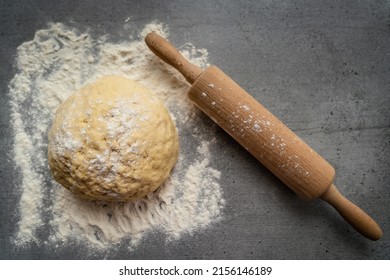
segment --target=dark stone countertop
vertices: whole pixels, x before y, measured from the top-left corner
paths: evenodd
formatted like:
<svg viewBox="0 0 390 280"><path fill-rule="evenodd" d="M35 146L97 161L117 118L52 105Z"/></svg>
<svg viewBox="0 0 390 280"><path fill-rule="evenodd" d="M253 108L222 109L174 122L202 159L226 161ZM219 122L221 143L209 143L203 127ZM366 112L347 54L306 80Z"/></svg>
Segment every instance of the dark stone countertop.
<svg viewBox="0 0 390 280"><path fill-rule="evenodd" d="M210 62L221 68L332 164L336 170L336 184L341 192L372 215L382 227L384 235L380 241L372 242L362 237L340 218L335 210L322 201L304 202L295 195L223 131L217 128L217 136L223 145L217 161L213 163L222 175L221 184L227 203L222 221L209 228L171 243L160 244L152 234L134 251L119 250L117 255L109 255L115 259L369 259L390 259L390 189L390 15L389 1L146 1L40 1L0 1L0 90L0 145L1 149L0 174L1 189L0 234L0 259L83 259L87 257L79 248L65 248L55 254L42 246L15 248L10 241L16 230L18 197L15 188L16 172L9 153L13 145L7 87L15 72L13 64L17 46L31 39L36 31L46 27L49 22L73 23L97 34L110 34L112 39L123 39L123 23L129 16L133 24L140 27L154 19L168 24L171 34L170 39L177 46L189 41L197 47L208 49ZM98 259L107 257L103 252L92 256Z"/></svg>

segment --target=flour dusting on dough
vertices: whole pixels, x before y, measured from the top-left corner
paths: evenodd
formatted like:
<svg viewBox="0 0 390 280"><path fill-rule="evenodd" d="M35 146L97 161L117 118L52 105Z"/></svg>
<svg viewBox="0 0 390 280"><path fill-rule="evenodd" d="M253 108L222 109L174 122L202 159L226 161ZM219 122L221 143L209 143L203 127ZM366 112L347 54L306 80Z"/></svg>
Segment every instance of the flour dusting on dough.
<svg viewBox="0 0 390 280"><path fill-rule="evenodd" d="M16 74L9 85L14 136L13 158L22 178L17 184L20 192L18 229L15 238L15 245L27 245L32 243L54 245L60 248L62 243L73 242L103 249L120 244L126 245L133 250L151 232L164 233L167 241L179 238L184 234L191 234L220 220L224 203L221 188L219 184L220 172L211 166L212 158L211 144L214 139L213 132L202 123L202 117L185 96L189 86L177 71L166 65L148 50L142 39L148 32L154 31L164 37L168 37L168 28L161 23L153 22L146 26L134 40L117 43L109 42L106 36L94 38L89 33L81 33L62 24L51 24L48 29L37 31L33 40L25 43L18 47L16 61ZM90 202L78 199L52 179L48 169L47 154L47 134L57 107L75 90L106 75L120 75L140 83L158 96L168 108L178 129L180 148L180 156L171 176L165 184L154 193L143 199L129 203L104 203ZM196 65L203 67L207 67L207 50L196 48L189 43L180 48L183 55ZM68 148L77 148L81 143L70 142ZM137 149L137 142L130 148ZM194 144L198 144L198 149L193 149Z"/></svg>

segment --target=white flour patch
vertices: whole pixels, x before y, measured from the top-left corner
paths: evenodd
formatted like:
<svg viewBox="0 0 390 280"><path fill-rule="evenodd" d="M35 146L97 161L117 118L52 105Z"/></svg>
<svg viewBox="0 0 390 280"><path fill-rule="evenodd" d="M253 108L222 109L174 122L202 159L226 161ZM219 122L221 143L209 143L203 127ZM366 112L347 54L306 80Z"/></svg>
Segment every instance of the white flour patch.
<svg viewBox="0 0 390 280"><path fill-rule="evenodd" d="M200 114L189 101L186 95L189 86L176 70L164 64L148 49L143 41L144 36L152 30L165 37L169 36L166 28L163 24L152 22L145 27L136 39L127 42L117 43L108 42L105 37L93 38L87 33L81 33L61 24L53 24L47 29L37 31L33 40L23 44L17 49L16 66L16 74L10 84L9 89L14 142L13 147L13 159L22 176L17 186L20 196L18 208L19 217L17 234L14 239L16 245L41 244L51 244L59 246L70 241L88 244L93 248L104 249L116 244L127 244L130 249L134 249L149 232L163 232L168 241L179 238L184 234L191 234L220 220L224 202L219 182L220 172L209 165L212 155L210 148L214 138L213 132L200 121ZM180 157L169 180L156 192L141 200L130 203L116 203L90 202L78 199L51 178L47 160L47 135L55 112L60 103L82 86L106 75L120 75L139 82L159 96L169 110L177 126L180 139ZM181 53L201 68L207 66L207 49L196 49L192 44L187 44L181 48ZM76 146L81 143L64 143L64 145ZM199 148L193 149L194 143ZM138 148L135 142L134 149Z"/></svg>

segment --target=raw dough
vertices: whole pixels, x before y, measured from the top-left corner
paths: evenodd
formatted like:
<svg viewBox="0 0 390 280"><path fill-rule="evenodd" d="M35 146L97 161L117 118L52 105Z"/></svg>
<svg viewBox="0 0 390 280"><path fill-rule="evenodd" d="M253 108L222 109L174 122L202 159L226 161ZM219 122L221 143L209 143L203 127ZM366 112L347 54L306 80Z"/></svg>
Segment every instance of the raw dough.
<svg viewBox="0 0 390 280"><path fill-rule="evenodd" d="M140 198L156 190L168 177L178 157L178 138L176 129L167 110L154 94L136 82L117 76L109 76L102 78L94 83L85 86L71 96L60 105L56 113L49 135L48 158L53 177L65 187L74 193L84 198L96 200L121 201L127 201Z"/></svg>

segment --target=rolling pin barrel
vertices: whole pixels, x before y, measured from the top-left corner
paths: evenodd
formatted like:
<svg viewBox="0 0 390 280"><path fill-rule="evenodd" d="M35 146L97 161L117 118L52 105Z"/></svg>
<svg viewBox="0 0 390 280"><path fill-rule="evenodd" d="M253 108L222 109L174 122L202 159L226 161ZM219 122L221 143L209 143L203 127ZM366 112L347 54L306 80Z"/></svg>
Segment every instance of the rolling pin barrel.
<svg viewBox="0 0 390 280"><path fill-rule="evenodd" d="M189 98L204 112L263 164L288 186L301 197L305 199L312 199L320 197L332 184L335 174L334 168L313 150L272 114L237 84L215 66L211 66L203 72L193 84L188 93Z"/></svg>
<svg viewBox="0 0 390 280"><path fill-rule="evenodd" d="M155 33L150 33L145 37L145 42L152 51L163 60L178 70L192 85L188 93L189 98L205 113L289 187L302 198L307 199L321 198L333 206L348 223L364 236L373 240L379 239L382 235L382 231L376 222L362 210L340 194L333 184L335 170L330 164L312 149L263 106L224 73L216 67L212 66L203 71L198 67L189 62L167 41Z"/></svg>

